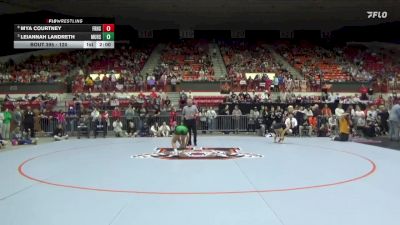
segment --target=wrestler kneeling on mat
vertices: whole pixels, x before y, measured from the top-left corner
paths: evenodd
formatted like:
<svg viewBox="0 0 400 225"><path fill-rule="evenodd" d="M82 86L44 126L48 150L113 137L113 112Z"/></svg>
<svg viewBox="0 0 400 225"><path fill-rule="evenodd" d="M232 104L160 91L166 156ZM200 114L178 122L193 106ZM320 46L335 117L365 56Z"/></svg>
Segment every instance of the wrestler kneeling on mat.
<svg viewBox="0 0 400 225"><path fill-rule="evenodd" d="M174 150L174 155L178 155L177 142L179 143L179 149L185 149L187 145L189 140L189 136L188 129L185 125L181 124L181 125L176 126L174 133L172 137L172 143L171 143Z"/></svg>
<svg viewBox="0 0 400 225"><path fill-rule="evenodd" d="M279 138L278 143L282 143L284 141L285 135L286 133L290 133L292 132L291 129L287 128L286 124L285 123L277 122L274 121L272 126L275 133L274 141L276 144L276 139Z"/></svg>

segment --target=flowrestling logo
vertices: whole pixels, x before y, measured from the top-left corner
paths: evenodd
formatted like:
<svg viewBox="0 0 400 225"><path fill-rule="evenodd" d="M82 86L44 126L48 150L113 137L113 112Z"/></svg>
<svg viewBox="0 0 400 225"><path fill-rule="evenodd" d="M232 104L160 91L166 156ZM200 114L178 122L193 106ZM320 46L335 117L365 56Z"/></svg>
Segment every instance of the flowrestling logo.
<svg viewBox="0 0 400 225"><path fill-rule="evenodd" d="M365 12L367 13L367 18L372 19L385 19L389 16L388 15L387 11L369 11Z"/></svg>

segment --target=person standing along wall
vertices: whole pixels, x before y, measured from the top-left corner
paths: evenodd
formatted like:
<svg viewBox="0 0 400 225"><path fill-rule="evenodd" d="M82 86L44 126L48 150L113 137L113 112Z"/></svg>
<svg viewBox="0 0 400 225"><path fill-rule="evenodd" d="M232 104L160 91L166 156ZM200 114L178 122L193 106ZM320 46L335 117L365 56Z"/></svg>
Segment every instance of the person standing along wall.
<svg viewBox="0 0 400 225"><path fill-rule="evenodd" d="M0 134L4 134L2 133L3 131L3 126L4 114L1 110L1 105L0 108ZM3 135L2 137L4 138Z"/></svg>
<svg viewBox="0 0 400 225"><path fill-rule="evenodd" d="M56 113L57 126L58 126L60 123L64 131L66 130L66 115L62 110L58 110L60 111Z"/></svg>
<svg viewBox="0 0 400 225"><path fill-rule="evenodd" d="M390 139L392 142L395 137L396 141L399 141L399 137L400 121L400 106L399 104L395 104L390 111L389 116L389 133Z"/></svg>
<svg viewBox="0 0 400 225"><path fill-rule="evenodd" d="M35 137L34 122L34 116L35 116L33 111L32 111L30 106L28 106L26 112L25 110L24 119L24 130L29 134L30 132L30 136L33 138Z"/></svg>
<svg viewBox="0 0 400 225"><path fill-rule="evenodd" d="M10 126L12 118L12 114L10 113L8 108L6 108L3 114L4 116L2 128L2 134L4 139L9 140L10 138Z"/></svg>
<svg viewBox="0 0 400 225"><path fill-rule="evenodd" d="M215 110L211 107L210 107L206 114L207 114L208 124L208 129L210 132L211 133L212 131L216 129L216 122L217 114Z"/></svg>
<svg viewBox="0 0 400 225"><path fill-rule="evenodd" d="M232 110L232 114L234 121L234 129L235 131L233 132L237 133L239 132L240 118L242 115L242 113L238 106L239 105L235 105L233 112Z"/></svg>
<svg viewBox="0 0 400 225"><path fill-rule="evenodd" d="M133 105L129 105L128 109L125 110L126 125L127 129L127 133L130 135L132 135L132 133L134 133L131 129L132 127L130 125L131 122L134 123L135 110L132 106Z"/></svg>
<svg viewBox="0 0 400 225"><path fill-rule="evenodd" d="M14 109L13 114L14 127L20 127L21 127L22 123L22 113L19 106L18 106ZM13 129L14 130L16 128L13 128Z"/></svg>
<svg viewBox="0 0 400 225"><path fill-rule="evenodd" d="M199 114L200 122L200 129L201 129L203 134L206 134L207 130L208 130L207 115L206 109L203 108Z"/></svg>
<svg viewBox="0 0 400 225"><path fill-rule="evenodd" d="M78 121L77 113L74 107L72 106L70 106L67 113L67 119L69 128L69 132L73 133L74 132L77 125L77 119Z"/></svg>

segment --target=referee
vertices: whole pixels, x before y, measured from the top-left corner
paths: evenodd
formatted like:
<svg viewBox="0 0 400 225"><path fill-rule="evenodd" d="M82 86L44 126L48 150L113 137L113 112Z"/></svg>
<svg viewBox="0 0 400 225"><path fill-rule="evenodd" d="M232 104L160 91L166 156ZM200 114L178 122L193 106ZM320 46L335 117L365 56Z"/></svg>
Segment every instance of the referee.
<svg viewBox="0 0 400 225"><path fill-rule="evenodd" d="M182 113L184 124L188 129L189 132L189 136L188 145L192 145L191 138L191 134L193 131L194 141L194 146L197 146L197 134L196 121L196 117L198 114L198 110L196 106L194 104L193 106L193 101L192 99L188 99L187 101L187 105L183 107Z"/></svg>

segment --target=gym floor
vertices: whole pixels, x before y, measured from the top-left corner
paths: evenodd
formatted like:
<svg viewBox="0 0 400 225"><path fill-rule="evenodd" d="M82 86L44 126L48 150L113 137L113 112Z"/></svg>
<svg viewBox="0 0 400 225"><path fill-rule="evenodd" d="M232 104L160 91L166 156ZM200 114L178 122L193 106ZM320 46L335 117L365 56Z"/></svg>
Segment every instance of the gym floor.
<svg viewBox="0 0 400 225"><path fill-rule="evenodd" d="M198 145L202 147L240 147L243 153L261 154L263 158L237 158L226 160L167 160L158 158L133 156L152 153L156 147L170 147L170 138L123 138L71 139L66 141L42 143L32 146L26 146L13 150L0 152L0 225L86 225L90 224L103 225L223 225L336 225L375 224L397 225L400 220L400 179L400 152L385 148L352 142L334 142L327 138L287 138L283 144L274 144L272 138L244 136L198 136Z"/></svg>

